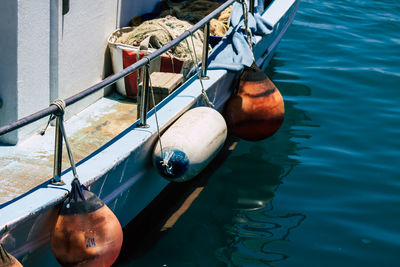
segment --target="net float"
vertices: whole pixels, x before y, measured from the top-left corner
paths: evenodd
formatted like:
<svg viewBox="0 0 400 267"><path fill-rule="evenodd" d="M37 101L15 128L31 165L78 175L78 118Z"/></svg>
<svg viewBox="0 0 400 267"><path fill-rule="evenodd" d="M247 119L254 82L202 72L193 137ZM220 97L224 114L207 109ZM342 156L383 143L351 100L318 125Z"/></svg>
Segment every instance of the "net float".
<svg viewBox="0 0 400 267"><path fill-rule="evenodd" d="M22 267L23 265L13 256L6 251L2 244L0 244L0 267Z"/></svg>
<svg viewBox="0 0 400 267"><path fill-rule="evenodd" d="M71 191L68 198L64 201L55 224L51 232L50 244L55 257L62 266L85 266L92 267L111 266L117 258L121 249L123 238L123 234L121 226L118 220L112 211L93 193L80 184L79 180L76 177L71 184Z"/></svg>
<svg viewBox="0 0 400 267"><path fill-rule="evenodd" d="M153 164L161 175L168 180L176 182L183 182L191 179L201 172L216 155L222 147L227 137L227 127L224 118L219 112L212 108L206 107L197 107L190 110L185 113L165 131L161 137L162 149L158 141L156 145L153 154Z"/></svg>
<svg viewBox="0 0 400 267"><path fill-rule="evenodd" d="M283 122L284 118L284 102L282 96L279 91L269 78L254 64L250 67L246 67L240 77L237 92L231 96L226 105L224 115L229 129L231 133L242 139L252 141L262 140L271 136L279 129Z"/></svg>

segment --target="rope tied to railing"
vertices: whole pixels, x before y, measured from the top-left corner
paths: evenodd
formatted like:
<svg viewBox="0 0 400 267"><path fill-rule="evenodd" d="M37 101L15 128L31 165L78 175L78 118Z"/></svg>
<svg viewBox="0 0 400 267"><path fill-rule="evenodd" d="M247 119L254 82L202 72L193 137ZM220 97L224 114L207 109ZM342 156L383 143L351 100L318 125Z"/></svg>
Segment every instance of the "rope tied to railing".
<svg viewBox="0 0 400 267"><path fill-rule="evenodd" d="M50 115L46 125L45 128L40 131L39 134L43 136L45 133L52 120L53 120L57 117L56 116L64 115L66 106L66 103L61 99L55 99L49 106L54 105L58 108L57 111Z"/></svg>
<svg viewBox="0 0 400 267"><path fill-rule="evenodd" d="M78 175L76 169L75 163L73 157L73 156L68 140L65 129L63 121L63 114L59 115L55 115L61 117L60 124L60 128L63 138L65 142L65 147L66 145L67 152L72 170L74 177L78 179Z"/></svg>
<svg viewBox="0 0 400 267"><path fill-rule="evenodd" d="M201 92L203 96L203 100L209 107L213 107L214 109L214 104L210 101L206 92L203 84L201 75L200 70L198 64L195 47L193 39L193 35L192 31L188 30L185 30L190 33L190 35L194 52L192 55L187 37L185 40L189 51L190 51L190 55L195 63L195 67L198 78L199 79L202 90Z"/></svg>
<svg viewBox="0 0 400 267"><path fill-rule="evenodd" d="M54 114L57 116L64 115L66 106L66 102L65 104L64 100L60 99L57 99L55 100L50 104L53 105L57 106L58 109L56 113Z"/></svg>
<svg viewBox="0 0 400 267"><path fill-rule="evenodd" d="M253 52L253 49L252 44L253 46L252 39L252 34L248 24L248 17L249 9L248 5L247 0L242 0L241 3L242 4L244 24L243 29L245 30L247 37L247 41L249 45L250 50Z"/></svg>
<svg viewBox="0 0 400 267"><path fill-rule="evenodd" d="M145 65L145 70L149 76L149 83L152 99L153 106L154 108L154 112L156 123L158 138L158 140L160 147L162 158L161 163L163 167L170 168L169 163L168 165L170 157L167 156L169 155L165 155L164 152L162 143L161 139L161 135L160 131L156 105L154 95L154 90L152 86L151 78L149 68L150 59L149 62L149 63Z"/></svg>
<svg viewBox="0 0 400 267"><path fill-rule="evenodd" d="M50 116L46 126L42 131L40 134L43 135L47 129L51 121L57 117L61 118L59 119L60 124L60 130L66 146L67 152L71 166L74 177L78 179L78 177L75 164L73 157L73 155L69 144L64 125L63 121L63 117L65 112L66 105L63 99L57 99L51 103L50 106L55 105L58 109L52 114Z"/></svg>

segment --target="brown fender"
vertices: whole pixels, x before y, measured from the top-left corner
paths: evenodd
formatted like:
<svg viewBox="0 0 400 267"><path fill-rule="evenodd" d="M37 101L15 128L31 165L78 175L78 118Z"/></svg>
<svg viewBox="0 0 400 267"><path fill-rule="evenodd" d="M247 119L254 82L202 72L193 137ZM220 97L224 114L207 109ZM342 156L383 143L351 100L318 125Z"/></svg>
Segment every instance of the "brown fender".
<svg viewBox="0 0 400 267"><path fill-rule="evenodd" d="M118 220L114 214L96 195L85 189L80 184L78 179L74 179L70 195L68 199L64 202L51 233L51 247L56 258L62 266L94 266L98 267L105 266L111 266L117 258L121 249L123 238L122 228Z"/></svg>
<svg viewBox="0 0 400 267"><path fill-rule="evenodd" d="M0 267L22 267L23 265L14 257L8 253L7 252L4 248L2 244L0 244Z"/></svg>
<svg viewBox="0 0 400 267"><path fill-rule="evenodd" d="M282 96L279 91L266 74L259 69L254 63L251 67L246 67L240 78L237 93L232 95L226 105L224 114L229 129L231 133L243 139L253 141L261 140L271 136L279 129L283 122L284 118L284 104Z"/></svg>

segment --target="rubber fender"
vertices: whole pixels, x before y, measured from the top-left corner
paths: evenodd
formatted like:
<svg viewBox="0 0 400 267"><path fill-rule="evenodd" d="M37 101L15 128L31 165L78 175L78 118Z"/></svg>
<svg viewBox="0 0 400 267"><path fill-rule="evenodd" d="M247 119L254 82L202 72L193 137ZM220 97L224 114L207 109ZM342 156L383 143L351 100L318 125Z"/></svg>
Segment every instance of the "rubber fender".
<svg viewBox="0 0 400 267"><path fill-rule="evenodd" d="M161 143L163 147L163 156L161 152L160 142L157 141L153 155L153 164L161 175L165 178L171 181L180 182L188 181L198 175L216 155L222 147L227 137L227 127L224 118L219 112L212 108L206 107L196 107L186 112L175 122L169 127L161 137Z"/></svg>

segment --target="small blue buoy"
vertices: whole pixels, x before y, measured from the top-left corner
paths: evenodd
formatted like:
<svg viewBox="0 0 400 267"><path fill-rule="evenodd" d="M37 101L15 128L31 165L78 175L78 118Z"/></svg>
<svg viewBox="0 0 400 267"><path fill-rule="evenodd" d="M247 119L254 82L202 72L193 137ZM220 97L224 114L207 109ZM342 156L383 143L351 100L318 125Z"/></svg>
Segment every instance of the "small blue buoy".
<svg viewBox="0 0 400 267"><path fill-rule="evenodd" d="M189 160L187 156L183 151L176 149L170 148L166 148L168 149L163 149L163 155L160 154L155 157L155 161L154 163L157 169L162 176L168 179L173 181L178 179L188 170L189 164Z"/></svg>

